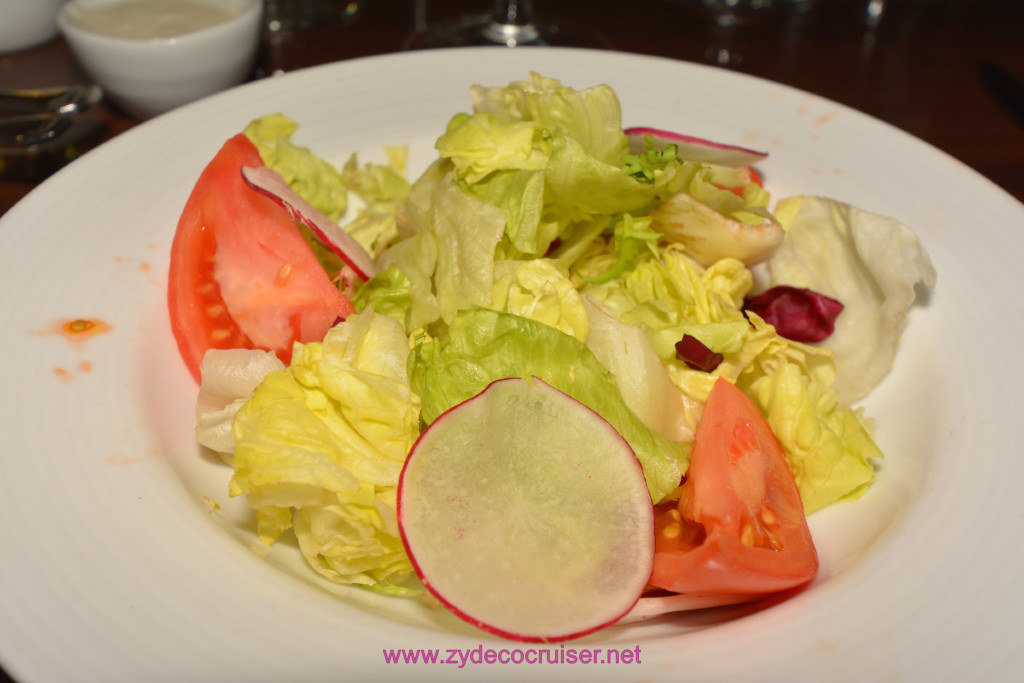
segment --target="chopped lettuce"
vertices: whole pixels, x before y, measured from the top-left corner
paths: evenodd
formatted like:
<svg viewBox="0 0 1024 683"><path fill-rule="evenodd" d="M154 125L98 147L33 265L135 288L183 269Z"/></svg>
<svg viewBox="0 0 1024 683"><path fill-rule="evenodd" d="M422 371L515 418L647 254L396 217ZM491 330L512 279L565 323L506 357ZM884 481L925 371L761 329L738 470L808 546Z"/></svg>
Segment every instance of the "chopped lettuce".
<svg viewBox="0 0 1024 683"><path fill-rule="evenodd" d="M408 289L410 298L406 309L401 312L402 318L397 317L400 312L397 308L387 313L403 321L407 333L422 328L439 319L440 315L440 303L434 291L432 278L438 258L438 243L433 231L424 231L397 243L383 253L378 262L385 272L395 269L402 278L394 277L393 281L383 280L379 274L363 287L370 290L381 287ZM357 300L364 298L361 292ZM405 296L399 292L397 296Z"/></svg>
<svg viewBox="0 0 1024 683"><path fill-rule="evenodd" d="M347 219L344 228L374 258L398 238L396 208L409 195L410 185L405 176L407 148L400 146L385 147L388 164L360 163L353 153L343 167L337 168L305 147L294 144L290 139L299 126L282 114L269 114L253 121L246 127L245 133L256 146L265 164L279 173L288 183L290 187L331 220L337 222ZM332 258L328 250L306 235L322 263ZM350 208L349 191L357 196L363 204L352 218L346 215ZM332 261L328 269L334 272L338 264Z"/></svg>
<svg viewBox="0 0 1024 683"><path fill-rule="evenodd" d="M322 343L296 344L292 364L285 370L268 374L234 418L234 474L230 484L231 495L244 495L257 513L259 538L270 545L292 527L304 556L317 571L333 581L394 590L414 573L399 536L395 506L398 477L408 452L419 432L419 399L410 389L405 365L409 354L408 339L399 322L368 309L333 327Z"/></svg>
<svg viewBox="0 0 1024 683"><path fill-rule="evenodd" d="M459 115L450 122L448 132L437 140L436 146L441 158L450 159L459 177L467 183L476 183L498 170L519 170L538 171L546 166L549 154L544 145L534 146L535 127L532 123L521 121L500 123L492 113L480 113L472 116Z"/></svg>
<svg viewBox="0 0 1024 683"><path fill-rule="evenodd" d="M512 377L537 377L594 410L615 427L633 449L644 470L652 499L659 502L678 486L688 458L688 452L682 444L670 441L647 427L627 406L611 374L581 341L550 326L520 316L478 308L460 311L449 327L445 338L422 341L414 347L410 360L410 379L413 389L422 399L422 418L428 425L444 411L476 395L495 380Z"/></svg>
<svg viewBox="0 0 1024 683"><path fill-rule="evenodd" d="M587 405L614 426L634 449L655 502L671 497L687 468L690 443L714 381L721 375L753 397L786 452L807 513L861 494L874 478L874 460L883 456L871 436L871 422L848 405L886 373L917 281L934 284L934 269L913 233L897 223L827 200L805 197L785 200L770 214L768 194L742 170L680 159L672 148L631 155L622 129L620 102L607 85L578 90L533 73L505 87L473 86L473 112L455 115L435 144L440 156L410 185L405 179L405 148L388 148L389 164L359 164L355 155L339 170L289 141L296 126L281 114L263 117L246 128L265 160L321 211L339 221L351 191L363 205L344 227L377 260L378 275L354 287L355 315L334 327L322 342L296 345L291 366L248 376L242 384L204 386L208 442L233 453L232 495L244 495L257 513L259 537L270 545L291 528L308 563L331 580L399 593L414 572L399 537L395 505L398 476L421 426L501 378L535 376ZM808 287L839 300L846 308L827 347L789 341L742 304L755 285L749 265L770 255L772 283ZM676 344L688 334L723 359L711 372L694 369L677 357Z"/></svg>
<svg viewBox="0 0 1024 683"><path fill-rule="evenodd" d="M804 196L785 199L779 202L775 212L786 228L786 238L767 263L772 285L788 285L808 288L839 301L845 307L836 320L835 331L824 343L836 353L836 386L841 402L851 403L865 396L890 370L905 323L908 310L916 297L915 284L921 283L930 288L935 286L936 272L921 242L912 230L897 221L826 198Z"/></svg>
<svg viewBox="0 0 1024 683"><path fill-rule="evenodd" d="M282 114L271 114L252 121L245 129L245 134L253 142L265 164L279 173L294 190L328 218L336 221L344 214L348 204L348 192L341 171L305 147L298 146L290 141L298 125Z"/></svg>
<svg viewBox="0 0 1024 683"><path fill-rule="evenodd" d="M621 124L621 105L615 91L607 85L597 85L580 91L564 85L559 80L531 72L527 81L515 81L506 86L488 87L477 85L470 88L475 112L492 115L500 122L532 121L537 129L544 131L564 130L582 145L589 155L604 163L617 164L628 151L628 143Z"/></svg>
<svg viewBox="0 0 1024 683"><path fill-rule="evenodd" d="M837 393L824 381L804 372L799 362L786 362L769 374L751 373L759 375L745 389L755 400L784 450L800 491L806 515L835 502L860 496L874 479L874 469L870 460L882 458L882 453L871 437L868 424L859 412L837 404Z"/></svg>
<svg viewBox="0 0 1024 683"><path fill-rule="evenodd" d="M563 86L559 81L531 73L530 80L515 82L505 87L473 87L474 113L454 116L446 132L436 143L444 168L450 169L465 192L502 210L505 222L501 253L510 259L545 256L556 241L577 240L585 233L592 240L600 231L579 230L579 225L600 224L603 228L615 222L607 220L628 213L643 214L683 188L699 165L687 165L673 157L639 178L631 166L627 170L628 145L622 129L620 104L612 89L604 85L578 90Z"/></svg>
<svg viewBox="0 0 1024 683"><path fill-rule="evenodd" d="M619 322L612 313L589 297L583 296L583 303L589 319L587 345L597 358L613 375L627 405L648 427L671 441L688 442L693 441L694 433L691 421L687 419L687 407L682 393L675 385L642 328L636 325Z"/></svg>
<svg viewBox="0 0 1024 683"><path fill-rule="evenodd" d="M678 245L666 247L660 257L645 260L624 278L584 288L583 292L601 303L623 323L636 325L646 332L653 349L663 361L670 376L683 395L683 409L693 431L716 378L723 375L753 396L781 442L793 469L807 513L841 499L858 496L875 477L871 460L883 456L870 435L870 426L859 413L839 404L833 387L835 372L831 350L785 340L754 314L745 315L741 309L744 296L753 285L752 273L737 260L725 259L706 269L690 258ZM723 362L711 373L693 369L675 357L675 344L685 333L695 337L710 349L723 355Z"/></svg>
<svg viewBox="0 0 1024 683"><path fill-rule="evenodd" d="M502 261L496 264L494 295L491 308L539 321L586 342L589 332L589 320L582 300L577 289L567 275L550 259L535 259L526 261Z"/></svg>
<svg viewBox="0 0 1024 683"><path fill-rule="evenodd" d="M201 382L196 404L195 436L199 444L214 451L229 465L232 461L235 443L232 427L235 415L268 373L285 369L284 365L273 352L255 349L210 349L204 356L201 365Z"/></svg>
<svg viewBox="0 0 1024 683"><path fill-rule="evenodd" d="M401 323L405 326L414 302L411 283L408 277L400 270L393 265L380 272L359 288L352 300L353 305L358 312L371 308L378 313L392 318Z"/></svg>
<svg viewBox="0 0 1024 683"><path fill-rule="evenodd" d="M390 161L385 165L371 163L359 164L357 156L353 153L342 169L342 177L347 187L365 204L342 227L350 235L375 259L389 246L399 239L397 216L397 208L408 196L411 187L405 175L407 147L386 147L385 151Z"/></svg>
<svg viewBox="0 0 1024 683"><path fill-rule="evenodd" d="M352 154L342 169L342 177L348 188L364 202L369 205L381 203L397 203L403 201L409 193L410 184L405 176L408 150L405 146L387 146L384 150L389 162L385 165L370 163L359 164L357 154Z"/></svg>
<svg viewBox="0 0 1024 683"><path fill-rule="evenodd" d="M455 178L455 173L436 163L413 186L402 212L410 238L399 242L381 255L381 265L386 267L393 264L402 271L412 284L415 293L426 299L411 324L418 327L435 321L434 312L447 325L461 308L489 304L492 296L496 247L504 231L505 221L503 214L498 208L463 191Z"/></svg>

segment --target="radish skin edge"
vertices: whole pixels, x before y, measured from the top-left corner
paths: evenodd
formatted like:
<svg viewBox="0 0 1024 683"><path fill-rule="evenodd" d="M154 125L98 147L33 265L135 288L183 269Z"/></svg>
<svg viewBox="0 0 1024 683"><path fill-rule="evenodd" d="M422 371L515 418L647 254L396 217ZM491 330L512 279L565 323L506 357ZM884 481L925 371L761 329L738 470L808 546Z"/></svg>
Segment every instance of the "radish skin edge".
<svg viewBox="0 0 1024 683"><path fill-rule="evenodd" d="M629 445L610 424L585 405L536 378L495 380L484 391L441 414L420 436L410 452L398 484L398 515L402 540L419 578L431 593L458 617L486 631L518 641L551 642L578 637L612 624L631 611L647 585L653 565L654 542L653 507L641 467Z"/></svg>

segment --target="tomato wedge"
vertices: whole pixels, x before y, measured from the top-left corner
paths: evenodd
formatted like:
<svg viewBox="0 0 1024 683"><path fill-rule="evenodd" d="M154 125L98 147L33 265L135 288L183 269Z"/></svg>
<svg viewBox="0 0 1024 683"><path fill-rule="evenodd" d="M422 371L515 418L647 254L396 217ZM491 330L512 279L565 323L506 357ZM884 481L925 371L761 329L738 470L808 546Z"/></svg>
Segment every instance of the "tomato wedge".
<svg viewBox="0 0 1024 683"><path fill-rule="evenodd" d="M254 145L243 133L229 139L201 174L180 217L171 250L168 289L168 305L172 329L184 362L198 382L200 362L208 348L259 348L272 351L284 362L289 362L294 342L319 341L339 318L345 318L354 311L350 302L326 274L290 213L278 203L246 186L241 175L241 167L264 165Z"/></svg>
<svg viewBox="0 0 1024 683"><path fill-rule="evenodd" d="M656 550L651 585L676 593L703 595L758 595L796 587L812 579L818 571L818 557L810 535L796 483L779 444L753 401L726 379L717 379L697 428L689 470L678 503L661 504L655 508Z"/></svg>

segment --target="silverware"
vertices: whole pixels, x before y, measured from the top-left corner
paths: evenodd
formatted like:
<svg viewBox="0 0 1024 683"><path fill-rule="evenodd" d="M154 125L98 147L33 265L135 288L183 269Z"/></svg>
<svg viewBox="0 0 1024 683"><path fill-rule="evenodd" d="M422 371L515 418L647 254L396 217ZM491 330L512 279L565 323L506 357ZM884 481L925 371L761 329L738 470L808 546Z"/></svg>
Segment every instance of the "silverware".
<svg viewBox="0 0 1024 683"><path fill-rule="evenodd" d="M32 145L54 139L64 132L71 124L72 117L99 102L102 97L102 90L96 85L74 85L33 89L0 89L0 145L17 146Z"/></svg>

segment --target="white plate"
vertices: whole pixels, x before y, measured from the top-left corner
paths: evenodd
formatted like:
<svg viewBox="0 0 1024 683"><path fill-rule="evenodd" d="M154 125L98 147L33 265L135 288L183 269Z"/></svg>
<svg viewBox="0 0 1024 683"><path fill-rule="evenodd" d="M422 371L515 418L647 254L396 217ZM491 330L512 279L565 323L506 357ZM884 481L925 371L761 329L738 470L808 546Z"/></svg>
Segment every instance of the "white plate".
<svg viewBox="0 0 1024 683"><path fill-rule="evenodd" d="M938 290L913 309L895 369L864 405L878 421L877 438L888 456L866 498L812 515L811 524L824 561L821 577L806 591L769 609L711 611L607 630L566 647L641 649L639 665L472 664L473 678L757 680L1007 680L1020 673L1024 517L1020 342L1024 206L968 168L912 137L835 103L790 88L709 67L607 52L487 49L395 55L328 65L240 87L139 126L73 163L34 191L0 220L0 377L2 604L0 662L24 681L141 681L448 679L458 665L385 664L384 649L516 648L408 601L322 586L285 545L263 558L250 551L251 522L226 495L227 468L200 455L190 438L194 386L177 355L165 314L165 278L175 221L196 177L224 140L259 115L281 110L301 124L296 140L340 164L354 151L375 160L384 144L411 143L414 173L431 159L433 141L453 113L468 109L471 83L502 85L536 70L578 88L604 82L617 88L627 124L662 127L770 151L763 170L775 198L802 192L832 196L909 223L920 233L939 271ZM52 331L57 320L95 317L113 326L108 333L75 345Z"/></svg>

